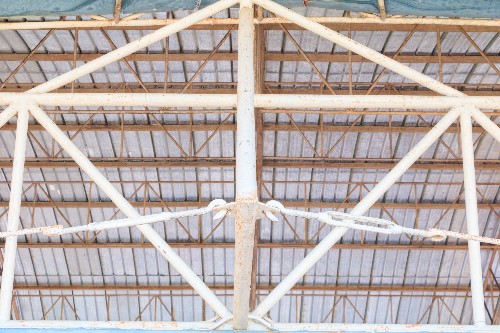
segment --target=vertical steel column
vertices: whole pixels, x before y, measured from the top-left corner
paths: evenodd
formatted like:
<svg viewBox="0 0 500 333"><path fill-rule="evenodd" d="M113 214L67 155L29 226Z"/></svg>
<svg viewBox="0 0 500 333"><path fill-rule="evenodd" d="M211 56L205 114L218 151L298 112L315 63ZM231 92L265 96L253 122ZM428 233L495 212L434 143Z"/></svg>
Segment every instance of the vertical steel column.
<svg viewBox="0 0 500 333"><path fill-rule="evenodd" d="M7 231L17 231L20 223L20 211L21 205L24 168L28 128L29 113L26 107L18 110L18 114L12 175L11 187L8 216ZM17 251L17 236L11 236L6 238L0 295L0 320L10 320L11 314L12 298L15 268L15 262ZM17 106L11 108L15 109Z"/></svg>
<svg viewBox="0 0 500 333"><path fill-rule="evenodd" d="M236 174L236 207L235 244L234 282L233 329L247 329L248 323L251 278L256 216L258 198L257 193L256 166L256 136L254 102L254 44L253 5L252 0L242 0L240 4L238 38L238 80L237 93L238 97L237 114Z"/></svg>
<svg viewBox="0 0 500 333"><path fill-rule="evenodd" d="M460 116L461 134L464 181L464 190L466 210L467 228L467 232L472 235L479 235L478 214L476 188L476 179L474 161L474 153L472 131L472 121L471 116L468 110L464 110ZM468 245L469 263L470 267L473 319L475 325L485 325L485 315L483 287L482 265L480 251L480 243L477 241L469 240Z"/></svg>

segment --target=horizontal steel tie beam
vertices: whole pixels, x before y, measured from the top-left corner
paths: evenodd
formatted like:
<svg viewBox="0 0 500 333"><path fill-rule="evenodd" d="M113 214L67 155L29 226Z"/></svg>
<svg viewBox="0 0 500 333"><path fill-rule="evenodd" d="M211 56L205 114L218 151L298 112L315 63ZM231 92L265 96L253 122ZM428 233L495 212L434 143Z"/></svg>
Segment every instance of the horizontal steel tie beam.
<svg viewBox="0 0 500 333"><path fill-rule="evenodd" d="M56 206L60 208L116 208L112 201L101 201L97 202L79 201L23 201L22 206L28 208L52 208ZM373 205L373 209L406 209L410 210L417 209L465 209L464 203L452 203L448 202L434 203L421 203L407 202L403 203L385 202L378 202ZM165 208L166 206L171 208L176 207L181 208L196 207L205 205L209 202L189 201L134 201L129 203L136 208ZM347 209L352 208L358 203L352 202L347 202L343 203L339 202L311 201L303 201L280 201L285 205L289 207L299 207L318 208L331 209L340 205L342 209ZM478 203L478 209L500 209L500 203ZM8 201L0 201L0 207L8 207Z"/></svg>
<svg viewBox="0 0 500 333"><path fill-rule="evenodd" d="M314 21L320 23L334 30L348 31L350 25L352 31L411 31L417 24L416 31L434 32L439 27L441 32L460 32L460 27L469 32L500 32L500 25L499 20L485 19L459 19L437 18L401 18L389 17L384 21L376 17L308 17ZM110 30L153 30L174 23L180 19L146 19L122 20L116 23L112 20L74 20L35 22L0 22L0 30L63 29L79 28L81 30L105 29ZM234 25L238 25L239 20L235 18L209 18L192 25L184 30L227 30ZM261 25L266 30L280 30L280 23L290 30L302 30L304 29L283 18L266 17L260 21L256 20L255 23Z"/></svg>
<svg viewBox="0 0 500 333"><path fill-rule="evenodd" d="M324 332L350 332L354 333L358 332L385 333L393 332L422 333L429 333L433 332L446 333L459 333L461 332L468 333L492 332L496 333L500 331L500 326L496 325L452 325L430 324L425 325L419 324L338 324L334 323L318 324L313 323L309 324L305 323L272 323L269 328L274 331L285 332L309 331Z"/></svg>
<svg viewBox="0 0 500 333"><path fill-rule="evenodd" d="M29 328L41 330L63 332L66 328L72 331L84 330L87 331L97 330L95 331L104 330L107 332L139 331L161 330L165 332L172 331L212 331L218 328L227 332L242 332L240 331L233 331L231 324L227 322L228 317L217 322L210 321L198 322L172 322L150 321L70 321L72 320L12 321L4 322L0 323L0 328L9 332ZM266 331L295 332L299 331L304 332L308 331L321 332L374 332L402 332L425 333L437 332L442 333L479 333L492 332L496 333L500 331L500 326L496 325L483 326L461 325L444 325L396 324L333 324L275 323L271 323L264 321L250 321L248 330L253 332Z"/></svg>
<svg viewBox="0 0 500 333"><path fill-rule="evenodd" d="M229 113L234 114L235 110L231 108L225 109L190 108L190 110L173 108L168 110L153 110L141 108L134 108L134 110L127 110L127 107L119 108L121 107L110 110L96 109L93 110L89 109L74 108L65 110L50 108L46 110L46 114L139 114L143 115L148 114L225 114ZM392 110L388 109L367 110L365 109L351 109L329 110L325 109L319 110L315 110L313 114L331 114L354 115L398 115L419 116L430 115L441 116L446 112L442 110L405 110L401 109ZM280 113L301 114L310 114L311 111L304 108L299 109L267 108L259 110L263 113L267 113L276 114ZM486 116L493 117L500 116L500 111L482 111ZM287 124L270 124L271 127L285 125ZM34 128L38 128L35 123ZM364 126L369 131L368 126ZM136 126L143 126L138 124ZM226 123L221 126L224 127Z"/></svg>
<svg viewBox="0 0 500 333"><path fill-rule="evenodd" d="M255 107L262 108L270 107L275 108L321 108L332 109L355 108L391 108L436 110L452 108L458 106L469 106L484 109L500 109L500 96L413 96L393 95L389 98L377 95L358 96L342 95L323 95L311 94L307 95L289 94L255 94L253 99ZM97 107L114 106L142 106L163 108L168 107L199 107L234 108L237 104L237 96L233 94L213 94L145 93L117 93L103 94L99 93L77 94L45 93L7 93L0 93L0 104L7 105L19 101L27 101L46 106L93 106ZM459 94L461 93L448 86L444 86Z"/></svg>

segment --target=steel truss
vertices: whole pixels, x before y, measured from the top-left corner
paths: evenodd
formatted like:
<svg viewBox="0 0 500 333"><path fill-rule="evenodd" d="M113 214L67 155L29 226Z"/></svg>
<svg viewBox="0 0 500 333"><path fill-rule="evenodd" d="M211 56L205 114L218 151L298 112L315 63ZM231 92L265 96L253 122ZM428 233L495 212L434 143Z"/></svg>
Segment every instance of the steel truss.
<svg viewBox="0 0 500 333"><path fill-rule="evenodd" d="M177 330L200 329L272 330L283 331L338 331L479 332L499 332L500 326L486 325L481 261L479 240L489 241L479 237L477 192L475 178L472 119L500 142L500 129L480 109L498 109L500 97L488 96L471 97L360 44L320 24L269 0L221 0L216 3L124 46L116 49L60 76L20 94L0 92L0 104L9 105L0 115L0 128L17 114L16 138L8 216L5 250L0 296L0 328L112 328ZM377 201L456 120L460 123L460 136L462 141L467 233L470 270L474 325L401 325L295 324L274 323L266 317L267 313L350 228L360 228L359 223L375 223L377 227L362 227L369 231L383 232L379 226L389 226L392 232L396 227L387 221L362 217ZM20 212L28 126L30 113L38 122L127 217L127 219L97 223L91 227L112 228L135 225L215 312L217 317L210 321L191 323L160 323L52 321L10 321L17 239ZM274 221L274 213L293 214L306 217L307 213L287 209L278 203L259 203L257 177L257 158L255 108L327 108L376 108L427 109L450 109L410 152L347 214L341 215L331 212L328 218L320 214L315 215L319 220L336 226L254 310L250 311L252 261L255 254L254 246L255 222L265 216ZM84 106L197 107L236 108L237 125L236 176L236 202L217 201L205 209L159 215L141 216L131 203L127 201L52 120L40 106ZM238 50L238 82L236 95L146 94L54 94L50 92L110 63L121 59L149 45L211 17L215 13L240 3ZM254 4L280 16L272 22L279 24L283 19L310 31L442 95L438 97L412 96L338 96L263 94L255 92L254 55ZM234 304L232 312L176 253L168 243L147 224L156 221L164 221L181 216L204 214L212 210L219 210L214 218L219 219L231 214L236 222ZM459 235L420 231L419 235L439 238L443 236L463 237ZM31 230L35 232L62 233L61 228L46 230ZM384 16L381 9L381 17L390 23L390 19Z"/></svg>

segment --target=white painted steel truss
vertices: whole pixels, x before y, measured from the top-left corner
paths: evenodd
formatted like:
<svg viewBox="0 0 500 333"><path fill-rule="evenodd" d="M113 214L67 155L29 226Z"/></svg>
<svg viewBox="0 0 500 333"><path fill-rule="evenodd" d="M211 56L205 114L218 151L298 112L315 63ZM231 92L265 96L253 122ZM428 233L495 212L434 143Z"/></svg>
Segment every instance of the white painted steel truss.
<svg viewBox="0 0 500 333"><path fill-rule="evenodd" d="M0 235L6 238L5 253L0 295L0 328L113 328L177 330L212 329L297 331L335 331L482 332L500 332L500 326L485 325L484 299L480 250L480 241L498 245L499 240L479 236L472 128L473 119L500 143L500 129L480 109L499 109L500 97L469 97L458 91L269 0L221 0L190 15L90 62L21 94L0 93L0 104L9 106L0 114L0 128L17 114L16 138L8 217L8 231ZM474 325L453 326L431 325L402 325L294 324L274 323L266 317L267 313L350 228L385 233L407 233L442 240L444 236L468 239ZM189 211L141 216L39 106L68 106L95 105L165 107L237 107L236 192L235 202L227 203L221 199L213 201L208 207ZM41 232L52 235L90 230L101 230L135 225L216 313L217 317L210 321L190 323L85 322L67 321L10 321L17 239L17 235ZM256 173L256 143L254 107L271 108L340 108L379 107L429 109L450 109L422 139L358 204L348 215L334 212L310 213L287 209L277 202L260 203L258 199ZM49 92L150 45L238 3L240 7L238 38L238 95L134 94L50 94ZM424 86L442 95L442 97L367 96L263 95L254 92L254 3L277 15ZM34 117L128 218L95 223L88 226L64 229L58 226L18 231L29 115ZM400 227L389 221L362 217L370 208L455 121L459 121L461 132L467 225L467 234L454 233L444 230L419 230ZM208 287L148 223L164 222L175 218L205 214L213 210L219 211L213 218L219 219L227 215L233 216L236 222L234 277L234 306L231 312ZM249 305L255 226L256 220L265 216L272 220L277 212L304 218L314 218L335 227L251 313Z"/></svg>

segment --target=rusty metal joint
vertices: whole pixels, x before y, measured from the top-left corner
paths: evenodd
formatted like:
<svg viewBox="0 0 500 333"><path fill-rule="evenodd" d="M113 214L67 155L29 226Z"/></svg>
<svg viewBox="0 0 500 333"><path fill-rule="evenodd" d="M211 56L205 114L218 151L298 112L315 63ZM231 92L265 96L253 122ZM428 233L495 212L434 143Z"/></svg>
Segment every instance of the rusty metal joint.
<svg viewBox="0 0 500 333"><path fill-rule="evenodd" d="M281 212L279 209L271 205L262 203L257 200L253 199L237 199L236 201L219 206L215 207L213 211L218 211L213 218L215 220L220 220L227 216L231 216L235 218L239 216L242 217L248 217L254 220L260 219L266 217L270 220L274 222L278 221L277 217L273 214Z"/></svg>

